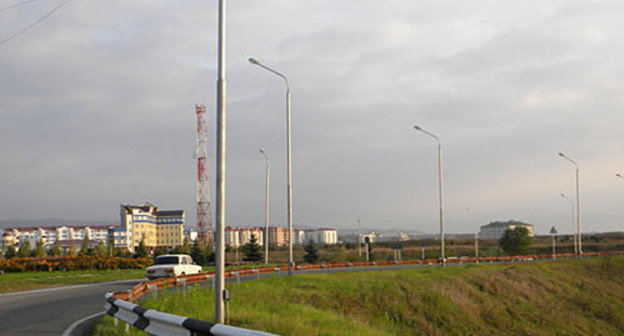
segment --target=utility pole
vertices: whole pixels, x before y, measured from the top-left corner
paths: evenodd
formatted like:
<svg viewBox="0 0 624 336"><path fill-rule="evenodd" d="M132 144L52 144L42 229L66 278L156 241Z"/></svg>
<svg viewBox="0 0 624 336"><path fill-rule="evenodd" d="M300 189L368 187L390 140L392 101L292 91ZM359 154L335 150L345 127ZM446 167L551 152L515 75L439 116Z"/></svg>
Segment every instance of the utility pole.
<svg viewBox="0 0 624 336"><path fill-rule="evenodd" d="M216 188L216 229L215 238L216 242L215 255L215 319L216 323L223 324L225 319L224 310L224 304L226 296L224 272L225 264L225 208L226 152L226 97L225 58L225 0L218 0L218 65L217 94L217 129Z"/></svg>

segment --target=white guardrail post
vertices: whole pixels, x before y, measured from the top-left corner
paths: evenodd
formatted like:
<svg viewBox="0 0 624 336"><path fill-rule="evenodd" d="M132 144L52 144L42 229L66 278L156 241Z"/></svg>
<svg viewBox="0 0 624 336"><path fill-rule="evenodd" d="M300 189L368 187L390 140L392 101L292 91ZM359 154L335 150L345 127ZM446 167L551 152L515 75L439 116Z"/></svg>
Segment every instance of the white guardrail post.
<svg viewBox="0 0 624 336"><path fill-rule="evenodd" d="M107 301L106 308L107 314L145 332L150 335L159 336L264 336L279 336L274 334L258 331L234 327L202 321L147 309L138 305L115 298L111 292L105 295Z"/></svg>

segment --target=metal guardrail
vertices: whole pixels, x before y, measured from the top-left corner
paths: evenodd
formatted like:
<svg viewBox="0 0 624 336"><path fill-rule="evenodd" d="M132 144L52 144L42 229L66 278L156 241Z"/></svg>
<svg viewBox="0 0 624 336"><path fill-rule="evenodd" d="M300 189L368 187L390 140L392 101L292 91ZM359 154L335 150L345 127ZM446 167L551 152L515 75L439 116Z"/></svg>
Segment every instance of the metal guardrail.
<svg viewBox="0 0 624 336"><path fill-rule="evenodd" d="M159 336L264 336L278 336L274 334L258 331L229 326L221 324L215 324L186 317L151 310L129 302L115 298L114 293L107 293L105 297L107 302L106 307L107 314L131 325L145 332L150 335Z"/></svg>
<svg viewBox="0 0 624 336"><path fill-rule="evenodd" d="M130 302L136 300L145 294L155 292L161 289L201 282L214 281L214 273L202 273L148 281L140 283L130 290L111 293L106 294L108 314L152 335L160 336L197 335L236 336L278 336L269 333L216 324L147 309ZM311 270L337 268L347 268L377 266L418 265L443 265L442 260L434 259L426 260L404 260L361 262L342 262L306 265L297 265L296 270ZM573 253L560 254L513 256L447 258L446 264L510 262L520 262L540 260L578 257ZM279 274L288 271L288 266L266 267L233 270L225 272L225 278L237 278L254 275L258 277L262 274L275 272ZM582 257L591 257L617 255L624 255L624 251L614 251L610 252L585 252Z"/></svg>

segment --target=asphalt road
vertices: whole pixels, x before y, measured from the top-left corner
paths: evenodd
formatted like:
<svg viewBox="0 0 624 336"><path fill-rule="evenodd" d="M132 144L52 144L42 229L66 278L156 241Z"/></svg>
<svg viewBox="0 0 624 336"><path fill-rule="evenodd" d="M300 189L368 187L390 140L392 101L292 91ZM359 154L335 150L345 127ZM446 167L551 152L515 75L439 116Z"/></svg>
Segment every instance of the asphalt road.
<svg viewBox="0 0 624 336"><path fill-rule="evenodd" d="M139 282L137 280L82 285L50 289L13 293L0 294L0 336L18 336L49 335L60 336L75 322L93 314L104 311L104 294L108 292L126 290L132 287ZM81 326L71 335L79 335L84 332L85 326ZM86 321L85 325L88 325L90 321Z"/></svg>

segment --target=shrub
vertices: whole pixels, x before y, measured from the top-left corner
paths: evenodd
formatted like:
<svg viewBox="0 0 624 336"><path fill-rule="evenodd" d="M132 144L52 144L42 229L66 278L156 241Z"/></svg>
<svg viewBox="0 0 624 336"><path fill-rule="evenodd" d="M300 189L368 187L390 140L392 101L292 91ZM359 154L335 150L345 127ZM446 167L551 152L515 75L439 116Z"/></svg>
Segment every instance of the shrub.
<svg viewBox="0 0 624 336"><path fill-rule="evenodd" d="M65 256L63 257L57 257L35 258L29 257L5 259L0 260L0 270L7 272L42 271L99 270L120 269L141 269L150 265L152 261L148 258L127 258L103 256Z"/></svg>

